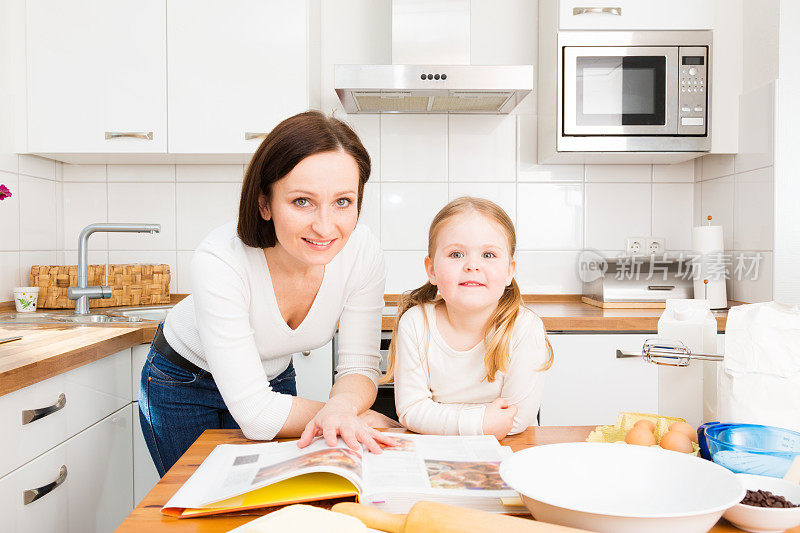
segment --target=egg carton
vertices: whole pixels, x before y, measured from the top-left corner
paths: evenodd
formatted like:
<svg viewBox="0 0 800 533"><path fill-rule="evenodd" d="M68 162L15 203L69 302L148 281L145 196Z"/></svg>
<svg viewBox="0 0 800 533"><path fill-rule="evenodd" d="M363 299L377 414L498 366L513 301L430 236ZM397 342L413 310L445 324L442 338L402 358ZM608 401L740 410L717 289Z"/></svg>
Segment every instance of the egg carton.
<svg viewBox="0 0 800 533"><path fill-rule="evenodd" d="M622 412L619 414L615 425L611 425L597 426L587 437L586 442L606 442L611 443L620 442L624 443L627 432L640 420L651 420L655 425L654 434L657 442L656 447L660 442L662 437L667 432L670 425L676 422L686 422L685 418L673 417L644 413ZM699 451L699 447L697 443L691 442L694 450L693 454L698 455Z"/></svg>

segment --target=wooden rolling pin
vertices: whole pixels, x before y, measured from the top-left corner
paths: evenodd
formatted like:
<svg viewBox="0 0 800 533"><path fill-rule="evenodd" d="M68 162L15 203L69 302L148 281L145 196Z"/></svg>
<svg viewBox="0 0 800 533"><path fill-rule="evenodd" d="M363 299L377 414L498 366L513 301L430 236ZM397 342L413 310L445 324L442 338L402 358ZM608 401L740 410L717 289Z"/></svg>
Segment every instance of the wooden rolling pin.
<svg viewBox="0 0 800 533"><path fill-rule="evenodd" d="M471 509L430 502L422 501L415 504L407 515L390 513L365 505L348 502L336 503L331 510L359 518L368 527L390 533L462 533L466 531L501 533L509 532L520 533L586 533L584 530Z"/></svg>

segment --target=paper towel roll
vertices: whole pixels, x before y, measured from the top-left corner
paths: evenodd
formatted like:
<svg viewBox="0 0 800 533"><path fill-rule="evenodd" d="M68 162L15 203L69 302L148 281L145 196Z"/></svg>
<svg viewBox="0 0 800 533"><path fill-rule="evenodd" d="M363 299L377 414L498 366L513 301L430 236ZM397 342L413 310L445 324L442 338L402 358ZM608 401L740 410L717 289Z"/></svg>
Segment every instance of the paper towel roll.
<svg viewBox="0 0 800 533"><path fill-rule="evenodd" d="M693 282L695 299L709 299L711 309L722 309L727 307L727 299L725 266L724 245L722 226L707 225L694 227L692 231L692 250L697 256Z"/></svg>
<svg viewBox="0 0 800 533"><path fill-rule="evenodd" d="M692 250L698 254L705 254L713 252L722 252L724 249L722 226L715 226L708 225L693 227L692 234Z"/></svg>

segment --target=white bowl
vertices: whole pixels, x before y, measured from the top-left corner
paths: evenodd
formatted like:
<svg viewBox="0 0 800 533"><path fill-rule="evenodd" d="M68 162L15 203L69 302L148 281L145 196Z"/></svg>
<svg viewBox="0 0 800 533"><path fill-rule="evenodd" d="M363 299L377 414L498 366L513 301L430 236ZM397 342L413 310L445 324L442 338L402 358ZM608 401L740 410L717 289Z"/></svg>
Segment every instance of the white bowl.
<svg viewBox="0 0 800 533"><path fill-rule="evenodd" d="M724 513L725 518L741 529L755 533L766 533L784 531L800 524L800 507L790 508L762 508L738 503ZM778 478L747 474L736 474L744 486L746 490L766 490L783 497L795 504L800 504L800 485Z"/></svg>
<svg viewBox="0 0 800 533"><path fill-rule="evenodd" d="M683 533L706 532L714 526L725 510L741 501L746 491L736 475L715 463L690 455L654 447L635 446L619 443L587 443L583 442L535 446L516 453L503 461L500 467L500 475L507 484L519 493L528 508L537 520L600 532L619 533L671 533L678 531Z"/></svg>

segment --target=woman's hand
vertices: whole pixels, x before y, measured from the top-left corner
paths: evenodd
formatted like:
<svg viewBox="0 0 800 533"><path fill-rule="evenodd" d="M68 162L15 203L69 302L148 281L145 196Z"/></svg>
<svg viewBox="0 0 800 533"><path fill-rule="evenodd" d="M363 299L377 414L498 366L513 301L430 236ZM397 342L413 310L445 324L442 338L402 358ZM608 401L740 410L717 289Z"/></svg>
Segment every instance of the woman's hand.
<svg viewBox="0 0 800 533"><path fill-rule="evenodd" d="M397 444L394 439L372 428L365 420L357 416L356 409L352 404L334 397L329 400L317 413L306 426L298 442L298 447L302 448L309 445L315 437L322 435L329 446L336 446L338 434L352 450L359 450L362 445L371 452L377 454L381 453L381 443L388 446L393 446Z"/></svg>
<svg viewBox="0 0 800 533"><path fill-rule="evenodd" d="M399 422L373 410L368 410L358 415L358 418L365 422L369 426L373 428L397 428L404 427Z"/></svg>
<svg viewBox="0 0 800 533"><path fill-rule="evenodd" d="M499 440L507 436L513 426L514 419L518 410L515 405L509 405L505 399L498 398L485 407L483 421L483 433L486 435L493 435Z"/></svg>

